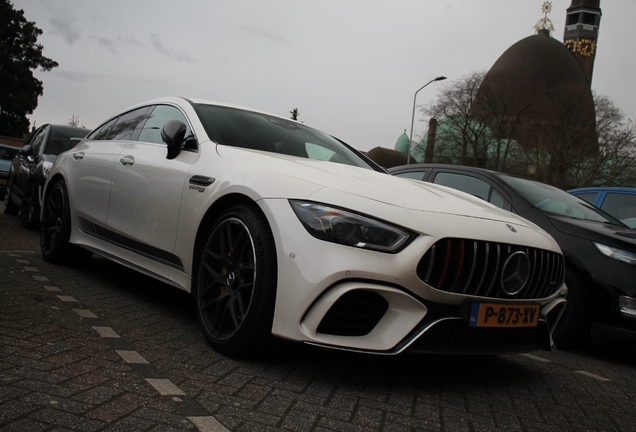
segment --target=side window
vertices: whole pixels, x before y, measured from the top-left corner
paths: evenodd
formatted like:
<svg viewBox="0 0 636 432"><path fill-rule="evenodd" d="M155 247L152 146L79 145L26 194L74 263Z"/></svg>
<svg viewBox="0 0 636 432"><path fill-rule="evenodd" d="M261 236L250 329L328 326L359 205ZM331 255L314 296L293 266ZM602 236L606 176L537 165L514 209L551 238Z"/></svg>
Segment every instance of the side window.
<svg viewBox="0 0 636 432"><path fill-rule="evenodd" d="M140 122L146 118L145 115L149 108L150 107L142 107L144 108L137 109L121 115L117 121L113 126L108 136L108 140L131 140L133 133Z"/></svg>
<svg viewBox="0 0 636 432"><path fill-rule="evenodd" d="M489 184L481 180L471 176L452 173L439 173L435 176L434 183L450 187L473 195L483 199L483 200L488 201L489 197L490 189L491 188Z"/></svg>
<svg viewBox="0 0 636 432"><path fill-rule="evenodd" d="M426 175L426 171L416 171L414 172L407 172L395 174L395 176L405 178L409 178L419 180L423 180L425 173Z"/></svg>
<svg viewBox="0 0 636 432"><path fill-rule="evenodd" d="M40 129L33 138L30 142L30 144L32 148L32 155L35 157L39 154L40 148L47 130L47 127L43 127L45 128Z"/></svg>
<svg viewBox="0 0 636 432"><path fill-rule="evenodd" d="M108 136L113 125L114 125L118 118L114 118L101 126L93 132L86 138L89 140L104 140L108 139Z"/></svg>
<svg viewBox="0 0 636 432"><path fill-rule="evenodd" d="M187 129L185 136L187 137L191 135L191 130L187 120L180 110L174 107L165 105L157 105L150 114L141 129L140 134L137 140L138 141L160 144L165 144L161 137L161 130L166 123L171 120L178 120L186 124Z"/></svg>
<svg viewBox="0 0 636 432"><path fill-rule="evenodd" d="M596 192L587 192L589 193L584 193L576 194L577 197L591 204L593 204L593 203L596 198L598 193Z"/></svg>

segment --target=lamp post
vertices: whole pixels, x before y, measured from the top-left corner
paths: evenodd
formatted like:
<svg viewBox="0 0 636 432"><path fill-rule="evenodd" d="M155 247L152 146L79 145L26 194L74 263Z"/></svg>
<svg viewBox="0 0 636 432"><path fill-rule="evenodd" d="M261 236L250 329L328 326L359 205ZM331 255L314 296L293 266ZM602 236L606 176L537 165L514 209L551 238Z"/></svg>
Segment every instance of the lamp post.
<svg viewBox="0 0 636 432"><path fill-rule="evenodd" d="M438 76L428 82L423 86L416 91L414 95L414 100L413 105L412 116L411 129L409 139L409 144L407 160L407 165L410 164L411 152L412 143L412 139L414 124L414 119L416 103L416 98L419 91L420 91L433 82L448 79L444 76Z"/></svg>

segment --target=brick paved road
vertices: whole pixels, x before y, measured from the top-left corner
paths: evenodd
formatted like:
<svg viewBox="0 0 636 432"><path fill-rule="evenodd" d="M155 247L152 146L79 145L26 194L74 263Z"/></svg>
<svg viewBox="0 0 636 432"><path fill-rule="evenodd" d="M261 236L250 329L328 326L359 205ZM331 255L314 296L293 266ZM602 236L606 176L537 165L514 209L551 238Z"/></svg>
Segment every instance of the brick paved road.
<svg viewBox="0 0 636 432"><path fill-rule="evenodd" d="M43 261L38 251L38 235L22 229L17 218L0 214L0 430L30 431L51 430L122 430L262 431L273 430L321 431L555 431L569 430L636 431L636 364L631 353L598 349L582 352L538 352L527 355L487 357L448 357L444 356L378 357L291 346L268 358L236 359L220 356L207 345L198 328L192 299L186 294L95 256L83 267L57 267Z"/></svg>

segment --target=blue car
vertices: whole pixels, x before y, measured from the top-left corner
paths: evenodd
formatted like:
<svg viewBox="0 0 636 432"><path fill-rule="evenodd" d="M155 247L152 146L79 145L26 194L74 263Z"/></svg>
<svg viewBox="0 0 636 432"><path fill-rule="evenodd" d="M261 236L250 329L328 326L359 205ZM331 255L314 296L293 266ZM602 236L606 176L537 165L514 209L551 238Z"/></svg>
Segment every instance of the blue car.
<svg viewBox="0 0 636 432"><path fill-rule="evenodd" d="M588 187L570 190L569 192L584 200L612 216L631 228L636 228L636 188L618 187Z"/></svg>

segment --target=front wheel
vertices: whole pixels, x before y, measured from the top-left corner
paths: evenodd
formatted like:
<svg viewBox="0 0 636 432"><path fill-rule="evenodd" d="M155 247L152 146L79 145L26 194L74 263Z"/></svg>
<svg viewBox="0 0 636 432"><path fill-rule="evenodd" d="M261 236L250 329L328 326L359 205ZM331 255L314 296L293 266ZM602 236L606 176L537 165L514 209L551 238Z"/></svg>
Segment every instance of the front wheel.
<svg viewBox="0 0 636 432"><path fill-rule="evenodd" d="M277 264L275 247L271 230L264 215L256 207L239 205L229 209L221 215L207 233L197 254L197 270L194 281L193 293L196 297L198 318L206 338L212 347L223 354L232 355L249 354L263 350L271 338L277 278Z"/></svg>
<svg viewBox="0 0 636 432"><path fill-rule="evenodd" d="M71 216L69 200L65 182L60 180L51 187L49 192L45 195L40 232L40 238L41 252L44 259L49 262L57 264L79 264L85 262L91 257L91 253L70 243L71 227Z"/></svg>
<svg viewBox="0 0 636 432"><path fill-rule="evenodd" d="M558 348L574 348L582 346L590 340L591 322L591 308L590 297L583 279L581 275L572 268L566 266L565 277L565 282L568 289L567 299L568 303L564 313L559 322L553 334L553 338Z"/></svg>
<svg viewBox="0 0 636 432"><path fill-rule="evenodd" d="M32 184L27 187L21 204L20 213L20 218L23 226L28 229L37 229L40 221L40 214L39 216L40 209L37 189L36 185Z"/></svg>
<svg viewBox="0 0 636 432"><path fill-rule="evenodd" d="M4 200L3 210L5 214L10 215L17 215L20 209L18 205L13 202L11 194L12 183L10 179L8 184L7 189Z"/></svg>

